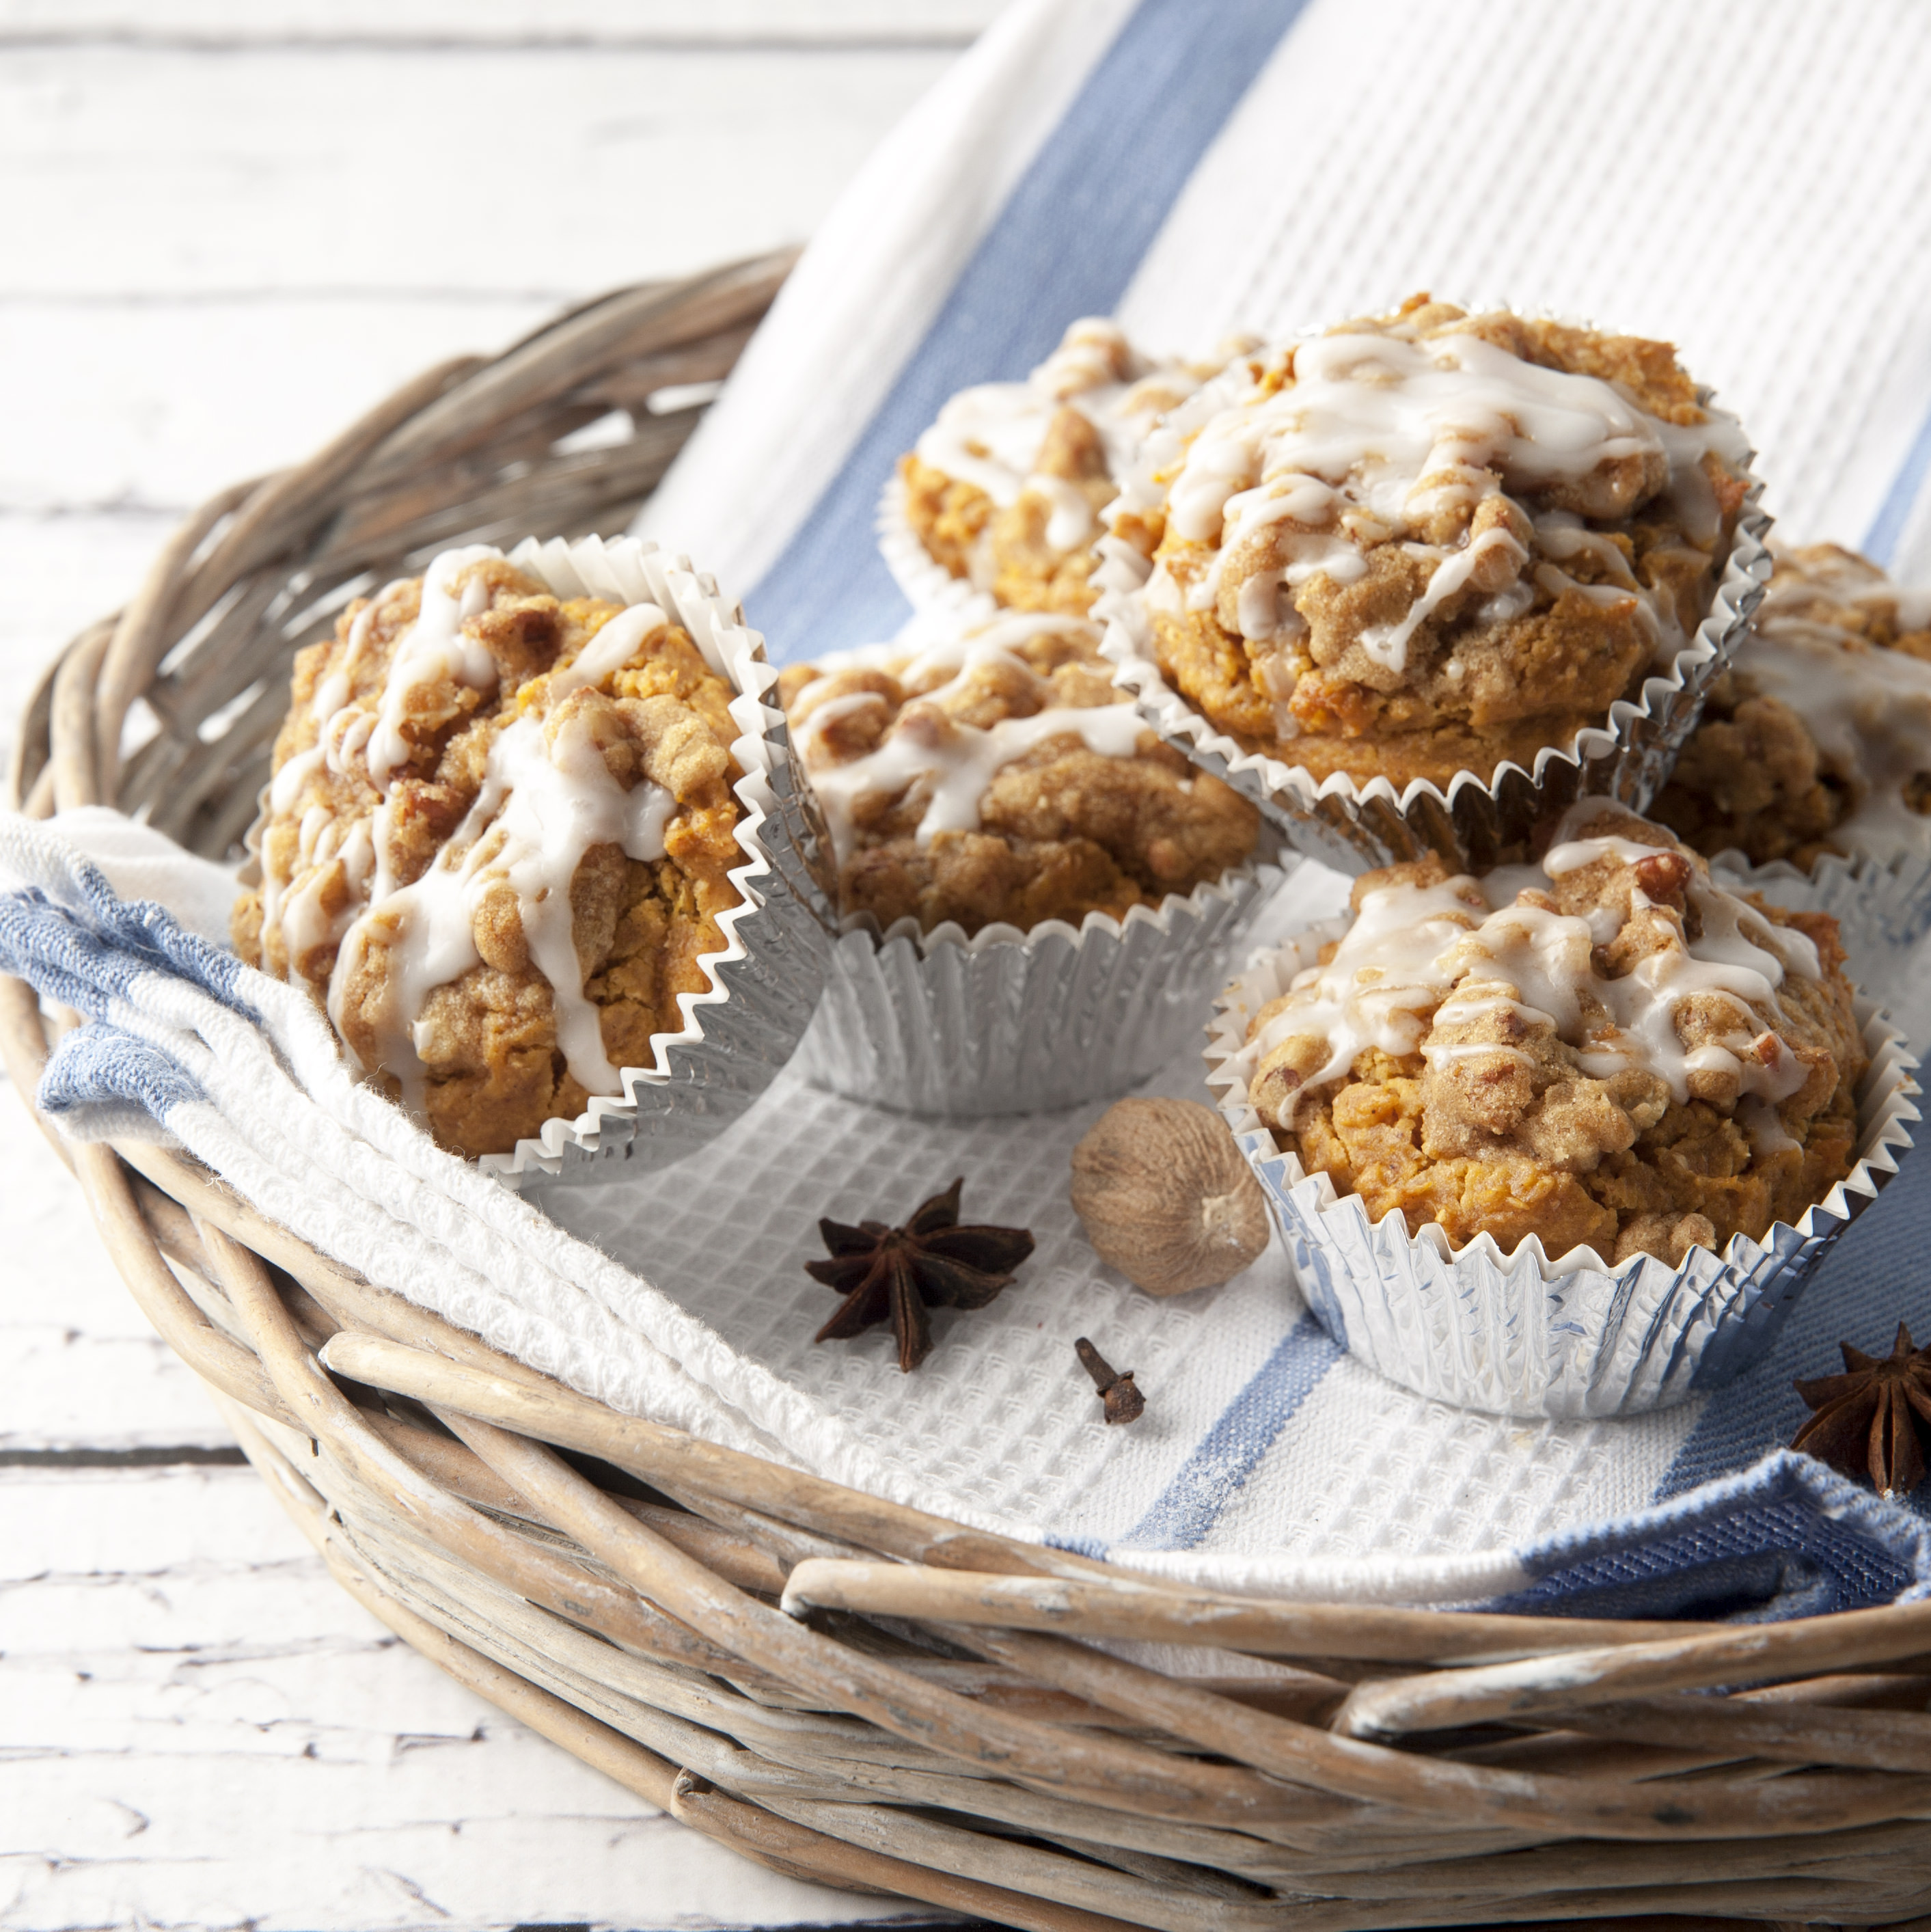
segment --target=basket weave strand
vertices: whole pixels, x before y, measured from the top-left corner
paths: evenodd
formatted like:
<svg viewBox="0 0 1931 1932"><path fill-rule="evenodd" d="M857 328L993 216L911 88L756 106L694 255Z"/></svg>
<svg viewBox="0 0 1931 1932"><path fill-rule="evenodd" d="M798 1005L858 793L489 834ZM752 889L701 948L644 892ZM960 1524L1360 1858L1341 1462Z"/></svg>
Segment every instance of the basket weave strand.
<svg viewBox="0 0 1931 1932"><path fill-rule="evenodd" d="M244 1450L346 1589L443 1670L655 1807L775 1869L1041 1931L1260 1932L1532 1922L1897 1922L1931 1904L1931 1606L1910 1605L1754 1628L1468 1616L1234 1599L979 1532L602 1408L328 1261L181 1156L149 1145L70 1147L49 1129L136 1303L220 1403ZM184 524L127 608L76 637L27 706L10 782L28 812L111 800L212 856L230 852L255 808L295 649L326 629L345 598L451 543L611 530L626 520L697 419L695 408L649 413L655 392L724 374L789 266L778 256L589 303L496 358L449 362L406 386L303 466L223 493ZM0 1048L16 1091L31 1096L59 1024L21 982L0 980ZM1126 1640L1202 1650L1201 1672L1174 1677L1102 1648ZM631 433L586 448L565 440L621 408ZM1216 1660L1228 1651L1274 1660L1264 1682Z"/></svg>

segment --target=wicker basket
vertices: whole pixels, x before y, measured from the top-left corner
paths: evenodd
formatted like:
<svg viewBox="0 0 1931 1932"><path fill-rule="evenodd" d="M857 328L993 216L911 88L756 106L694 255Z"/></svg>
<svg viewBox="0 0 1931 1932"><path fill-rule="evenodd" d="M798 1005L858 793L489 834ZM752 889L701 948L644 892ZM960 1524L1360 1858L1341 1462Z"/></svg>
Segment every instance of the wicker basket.
<svg viewBox="0 0 1931 1932"><path fill-rule="evenodd" d="M249 1456L352 1594L459 1680L691 1826L781 1870L1023 1927L1230 1932L1649 1918L1878 1924L1931 1904L1931 1604L1761 1627L1669 1625L1344 1608L1216 1596L975 1532L603 1408L330 1263L183 1159L146 1145L73 1147L55 1139L132 1293L163 1336L214 1392ZM698 412L649 412L652 392L724 373L789 266L769 258L682 283L623 290L564 317L502 356L431 370L300 468L225 492L182 527L130 606L76 638L34 699L19 737L13 796L30 812L111 800L212 855L232 850L255 806L294 650L326 625L350 588L454 542L615 527L656 481ZM59 1024L22 982L0 980L0 1040L16 1090L29 1096ZM1207 1674L1173 1676L1117 1654L1117 1641L1207 1648ZM628 441L559 454L559 439L617 407L636 415ZM1214 1651L1255 1653L1289 1666L1276 1680L1212 1675ZM158 729L123 764L123 722L139 700Z"/></svg>

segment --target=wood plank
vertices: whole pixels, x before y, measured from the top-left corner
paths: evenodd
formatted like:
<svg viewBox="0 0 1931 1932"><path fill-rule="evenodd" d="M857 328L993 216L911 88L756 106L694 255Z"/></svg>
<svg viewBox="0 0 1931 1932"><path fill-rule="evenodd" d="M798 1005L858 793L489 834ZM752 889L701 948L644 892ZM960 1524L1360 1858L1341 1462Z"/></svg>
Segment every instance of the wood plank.
<svg viewBox="0 0 1931 1932"><path fill-rule="evenodd" d="M697 268L803 238L875 143L955 58L949 47L745 51L609 48L373 48L354 45L202 53L103 46L14 47L0 69L0 175L8 178L8 244L0 290L8 299L361 290L508 293L541 300Z"/></svg>
<svg viewBox="0 0 1931 1932"><path fill-rule="evenodd" d="M808 232L865 152L994 10L991 0L0 0L0 177L7 182L10 245L0 280L0 753L40 664L75 628L124 600L178 512L214 488L304 454L393 385L455 350L499 347L563 302L625 280L677 272ZM258 1927L818 1923L930 1915L803 1886L751 1866L647 1809L447 1682L344 1597L247 1468L65 1466L232 1450L198 1385L148 1330L93 1235L76 1190L10 1092L0 1094L0 1932L130 1924Z"/></svg>
<svg viewBox="0 0 1931 1932"><path fill-rule="evenodd" d="M79 1190L0 1077L0 1173L5 1174L5 1292L0 1294L0 1462L23 1456L81 1450L112 1456L159 1449L232 1448L232 1440L194 1377L169 1351L139 1314L91 1228Z"/></svg>
<svg viewBox="0 0 1931 1932"><path fill-rule="evenodd" d="M388 0L0 0L0 44L73 44L106 39L139 44L184 44L212 50L298 41L337 44L352 40L388 46L596 44L599 46L878 44L951 46L967 44L998 13L1003 0L709 0L701 8L678 0L418 0L401 9Z"/></svg>
<svg viewBox="0 0 1931 1932"><path fill-rule="evenodd" d="M278 1928L580 1922L691 1925L838 1922L899 1915L899 1906L778 1879L679 1827L464 1691L394 1639L340 1591L249 1470L133 1474L0 1472L0 1928L64 1928L129 1923Z"/></svg>

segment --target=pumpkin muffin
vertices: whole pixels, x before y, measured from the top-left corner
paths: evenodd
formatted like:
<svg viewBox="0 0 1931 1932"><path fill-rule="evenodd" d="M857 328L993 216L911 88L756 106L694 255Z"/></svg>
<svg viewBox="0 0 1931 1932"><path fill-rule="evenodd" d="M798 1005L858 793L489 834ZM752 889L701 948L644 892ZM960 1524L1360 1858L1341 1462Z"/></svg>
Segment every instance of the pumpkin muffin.
<svg viewBox="0 0 1931 1932"><path fill-rule="evenodd" d="M1202 363L1155 362L1135 352L1111 322L1089 319L1072 324L1058 349L1023 382L979 385L954 395L900 465L905 518L928 555L955 578L968 580L1005 608L1084 614L1097 594L1089 584L1103 512L1117 493L1117 478L1147 428L1252 345L1237 340Z"/></svg>
<svg viewBox="0 0 1931 1932"><path fill-rule="evenodd" d="M951 921L970 935L995 922L1027 931L1048 919L1078 924L1090 911L1117 917L1218 878L1254 853L1260 824L1255 806L1157 740L1112 686L1093 624L1078 616L1014 612L986 623L951 622L929 644L871 647L784 671L780 696L832 840L841 911L873 916L883 930L908 917L925 933Z"/></svg>
<svg viewBox="0 0 1931 1932"><path fill-rule="evenodd" d="M1901 589L1878 566L1847 549L1824 545L1779 553L1768 594L1731 665L1710 688L1700 723L1654 807L1654 814L1705 856L1736 850L1755 865L1785 860L1807 872L1826 853L1890 863L1906 856L1931 856L1931 592Z"/></svg>
<svg viewBox="0 0 1931 1932"><path fill-rule="evenodd" d="M1833 919L1770 908L1714 885L1704 862L1662 829L1597 800L1571 811L1542 863L1454 877L1435 858L1366 874L1355 884L1354 922L1249 1028L1249 1096L1279 1147L1363 1202L1372 1221L1399 1210L1412 1235L1435 1226L1456 1248L1487 1232L1505 1253L1533 1234L1551 1259L1585 1246L1612 1263L1645 1252L1677 1265L1694 1245L1721 1250L1738 1233L1760 1240L1774 1221L1795 1222L1851 1169L1856 1133L1855 1090L1867 1064Z"/></svg>
<svg viewBox="0 0 1931 1932"><path fill-rule="evenodd" d="M1564 747L1672 662L1708 613L1748 485L1746 448L1733 422L1707 409L1668 344L1500 312L1477 315L1417 296L1398 310L1279 347L1209 385L1150 435L1109 520L1154 566L1134 598L1134 620L1168 683L1240 746L1324 778L1447 783L1463 771L1489 781L1504 760L1531 770L1543 748Z"/></svg>
<svg viewBox="0 0 1931 1932"><path fill-rule="evenodd" d="M727 872L740 862L730 688L655 605L556 597L490 548L442 554L427 572L350 604L330 638L299 654L259 840L262 884L237 902L233 937L244 959L313 994L364 1072L423 1119L442 1145L466 1155L508 1151L552 1118L580 1116L591 1096L621 1093L620 1068L653 1064L652 1035L681 1028L676 996L708 988L700 957L726 949L715 920L739 899Z"/></svg>

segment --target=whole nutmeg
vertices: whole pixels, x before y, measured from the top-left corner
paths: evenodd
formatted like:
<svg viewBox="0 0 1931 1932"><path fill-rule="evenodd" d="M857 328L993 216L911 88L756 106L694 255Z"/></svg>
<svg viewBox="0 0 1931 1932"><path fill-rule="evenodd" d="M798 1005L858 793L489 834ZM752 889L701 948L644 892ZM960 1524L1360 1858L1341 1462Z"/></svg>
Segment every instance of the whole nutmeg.
<svg viewBox="0 0 1931 1932"><path fill-rule="evenodd" d="M1268 1245L1271 1221L1263 1191L1221 1114L1203 1104L1176 1100L1130 1098L1115 1103L1073 1150L1071 1198L1092 1244L1101 1258L1151 1294L1169 1296L1225 1281L1253 1262Z"/></svg>

